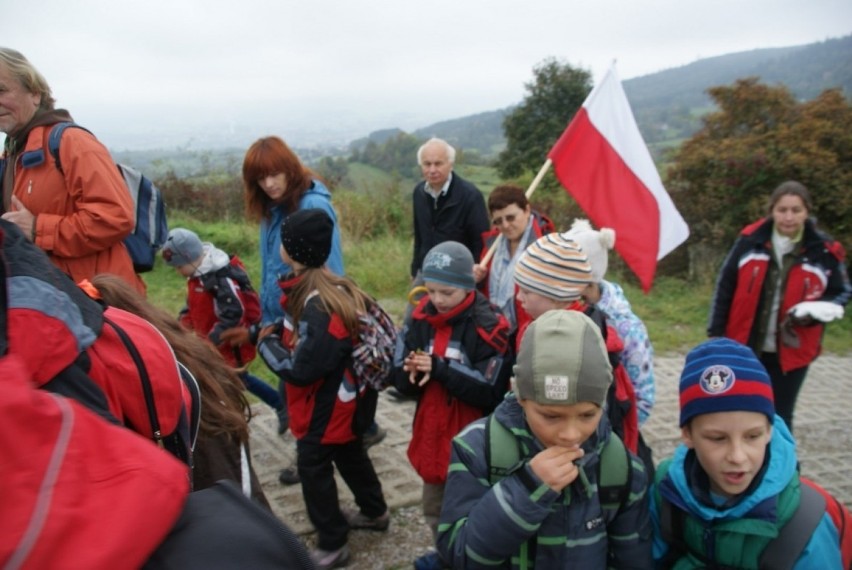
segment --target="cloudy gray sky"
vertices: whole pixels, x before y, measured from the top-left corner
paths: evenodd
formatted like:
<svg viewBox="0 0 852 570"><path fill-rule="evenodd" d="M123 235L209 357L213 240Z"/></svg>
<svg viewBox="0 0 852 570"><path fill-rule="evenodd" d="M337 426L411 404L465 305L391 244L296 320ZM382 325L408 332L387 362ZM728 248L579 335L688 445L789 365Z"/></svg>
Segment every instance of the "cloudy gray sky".
<svg viewBox="0 0 852 570"><path fill-rule="evenodd" d="M500 108L519 102L535 65L550 56L590 70L597 82L615 58L622 80L686 64L701 58L759 48L799 45L852 34L852 2L845 0L443 0L412 2L405 0L34 0L0 0L0 44L22 51L48 79L60 107L67 108L112 148L136 148L159 145L200 147L232 141L236 147L265 134L276 133L297 145L350 140L380 128L397 127L412 130L437 121Z"/></svg>

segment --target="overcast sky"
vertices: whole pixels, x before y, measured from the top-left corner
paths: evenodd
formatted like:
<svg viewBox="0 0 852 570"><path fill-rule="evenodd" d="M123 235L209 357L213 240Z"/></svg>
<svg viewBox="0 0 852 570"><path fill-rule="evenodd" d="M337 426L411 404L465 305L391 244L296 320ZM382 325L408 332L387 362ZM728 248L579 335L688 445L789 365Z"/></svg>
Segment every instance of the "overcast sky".
<svg viewBox="0 0 852 570"><path fill-rule="evenodd" d="M520 101L535 65L550 56L590 70L597 82L615 58L621 79L628 79L713 56L760 48L799 45L852 34L852 0L439 0L412 2L405 0L0 0L0 44L23 52L46 77L59 104L113 148L134 148L158 144L204 146L217 138L240 146L266 134L278 134L296 145L335 140L343 142L381 128L398 127L411 131L436 121L502 108Z"/></svg>

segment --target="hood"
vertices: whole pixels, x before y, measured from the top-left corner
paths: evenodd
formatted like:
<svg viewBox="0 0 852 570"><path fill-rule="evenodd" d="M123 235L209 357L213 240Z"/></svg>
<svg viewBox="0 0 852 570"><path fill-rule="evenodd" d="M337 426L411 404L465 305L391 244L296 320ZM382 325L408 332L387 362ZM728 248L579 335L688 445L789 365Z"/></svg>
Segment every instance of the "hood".
<svg viewBox="0 0 852 570"><path fill-rule="evenodd" d="M773 425L773 432L769 447L769 463L764 472L762 481L752 492L730 507L718 509L709 507L698 500L687 480L685 464L688 454L692 452L682 443L675 451L669 471L660 488L660 492L669 500L704 520L709 521L742 518L759 507L763 502L774 498L783 491L793 477L797 475L797 461L795 440L780 416L776 415Z"/></svg>
<svg viewBox="0 0 852 570"><path fill-rule="evenodd" d="M604 280L600 282L601 298L597 304L606 314L611 320L617 320L617 316L632 316L632 311L631 306L625 295L621 286L615 283Z"/></svg>
<svg viewBox="0 0 852 570"><path fill-rule="evenodd" d="M222 250L218 249L212 244L204 241L203 246L204 256L201 263L196 270L193 275L198 276L217 271L229 265L230 261L230 256Z"/></svg>

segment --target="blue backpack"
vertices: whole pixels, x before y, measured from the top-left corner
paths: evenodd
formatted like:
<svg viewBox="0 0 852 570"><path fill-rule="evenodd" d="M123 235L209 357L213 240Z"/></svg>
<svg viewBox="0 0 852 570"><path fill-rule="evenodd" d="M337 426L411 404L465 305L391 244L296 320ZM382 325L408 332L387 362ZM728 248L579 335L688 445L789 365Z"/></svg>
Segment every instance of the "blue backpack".
<svg viewBox="0 0 852 570"><path fill-rule="evenodd" d="M168 227L163 197L159 189L147 178L134 168L121 164L116 165L134 202L135 208L135 226L133 232L124 239L124 243L127 248L134 265L134 270L138 273L150 271L153 267L157 251L162 248L168 236ZM71 127L90 131L73 122L59 122L52 127L48 139L48 149L59 171L63 172L59 154L60 140L65 129Z"/></svg>

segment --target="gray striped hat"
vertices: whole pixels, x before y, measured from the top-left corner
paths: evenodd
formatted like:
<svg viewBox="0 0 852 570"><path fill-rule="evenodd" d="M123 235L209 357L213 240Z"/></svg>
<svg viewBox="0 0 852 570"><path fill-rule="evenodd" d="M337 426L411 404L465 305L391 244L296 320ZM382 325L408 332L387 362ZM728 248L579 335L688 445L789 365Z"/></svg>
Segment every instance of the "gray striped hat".
<svg viewBox="0 0 852 570"><path fill-rule="evenodd" d="M540 238L526 249L516 264L514 276L515 281L520 287L554 300L568 302L578 299L582 291L588 284L593 282L592 269L587 256L582 250L579 245L564 234L552 233Z"/></svg>

